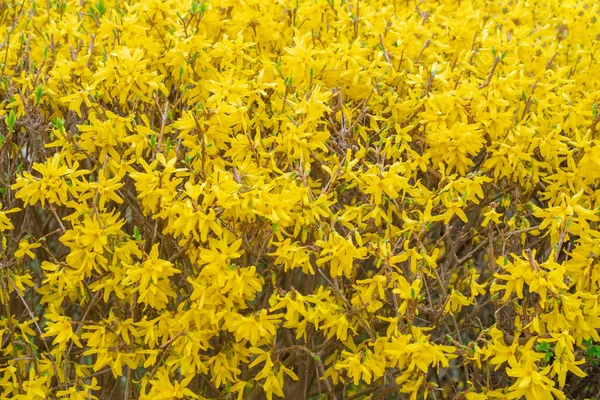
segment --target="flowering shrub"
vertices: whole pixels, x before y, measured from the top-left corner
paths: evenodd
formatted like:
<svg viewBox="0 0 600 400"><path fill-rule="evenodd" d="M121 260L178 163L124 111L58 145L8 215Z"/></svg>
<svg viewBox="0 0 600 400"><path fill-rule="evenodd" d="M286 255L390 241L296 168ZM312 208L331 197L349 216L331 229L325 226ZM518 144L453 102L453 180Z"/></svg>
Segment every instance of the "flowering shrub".
<svg viewBox="0 0 600 400"><path fill-rule="evenodd" d="M219 0L48 0L6 0L0 3L0 294L0 397L25 399L192 398L249 399L366 398L566 399L596 396L600 387L600 227L599 222L600 130L600 3L590 0L549 1Z"/></svg>

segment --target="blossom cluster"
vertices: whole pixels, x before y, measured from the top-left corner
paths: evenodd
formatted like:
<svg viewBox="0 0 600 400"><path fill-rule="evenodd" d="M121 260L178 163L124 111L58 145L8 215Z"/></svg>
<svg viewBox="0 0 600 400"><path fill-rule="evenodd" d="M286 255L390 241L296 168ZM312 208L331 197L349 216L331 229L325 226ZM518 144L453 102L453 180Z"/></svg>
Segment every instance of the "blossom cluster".
<svg viewBox="0 0 600 400"><path fill-rule="evenodd" d="M206 399L361 399L372 398L561 399L590 397L600 390L600 135L600 3L592 0L27 0L3 0L0 9L0 397L20 399Z"/></svg>

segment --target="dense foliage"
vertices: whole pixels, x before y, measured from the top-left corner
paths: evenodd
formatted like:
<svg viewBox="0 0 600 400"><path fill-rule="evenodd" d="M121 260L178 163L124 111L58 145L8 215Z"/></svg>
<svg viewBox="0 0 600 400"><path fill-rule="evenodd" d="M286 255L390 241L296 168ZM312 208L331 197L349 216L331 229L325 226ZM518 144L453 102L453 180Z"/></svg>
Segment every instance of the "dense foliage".
<svg viewBox="0 0 600 400"><path fill-rule="evenodd" d="M600 3L592 0L389 0L80 0L3 0L0 5L0 397L20 399L199 398L242 399L371 398L564 399L596 396L600 388L600 227L599 222L600 130Z"/></svg>

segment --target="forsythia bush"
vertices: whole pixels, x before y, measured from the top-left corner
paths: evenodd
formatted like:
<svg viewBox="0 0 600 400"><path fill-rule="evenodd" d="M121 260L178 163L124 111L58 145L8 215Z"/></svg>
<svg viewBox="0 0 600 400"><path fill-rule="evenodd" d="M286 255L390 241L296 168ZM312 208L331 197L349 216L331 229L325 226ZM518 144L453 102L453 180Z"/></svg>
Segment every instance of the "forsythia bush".
<svg viewBox="0 0 600 400"><path fill-rule="evenodd" d="M590 398L600 391L600 112L600 3L592 0L182 0L3 0L0 11L0 397L17 399L202 398L237 399L282 398L378 399L543 399Z"/></svg>

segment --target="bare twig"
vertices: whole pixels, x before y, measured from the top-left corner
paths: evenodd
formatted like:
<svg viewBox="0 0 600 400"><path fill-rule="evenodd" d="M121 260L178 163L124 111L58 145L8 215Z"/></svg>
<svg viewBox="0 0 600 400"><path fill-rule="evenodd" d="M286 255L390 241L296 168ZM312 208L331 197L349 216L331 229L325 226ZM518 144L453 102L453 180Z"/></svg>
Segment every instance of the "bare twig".
<svg viewBox="0 0 600 400"><path fill-rule="evenodd" d="M495 56L493 64L488 74L485 82L481 84L478 88L480 90L486 87L490 84L491 80L496 69L501 60L501 56Z"/></svg>

